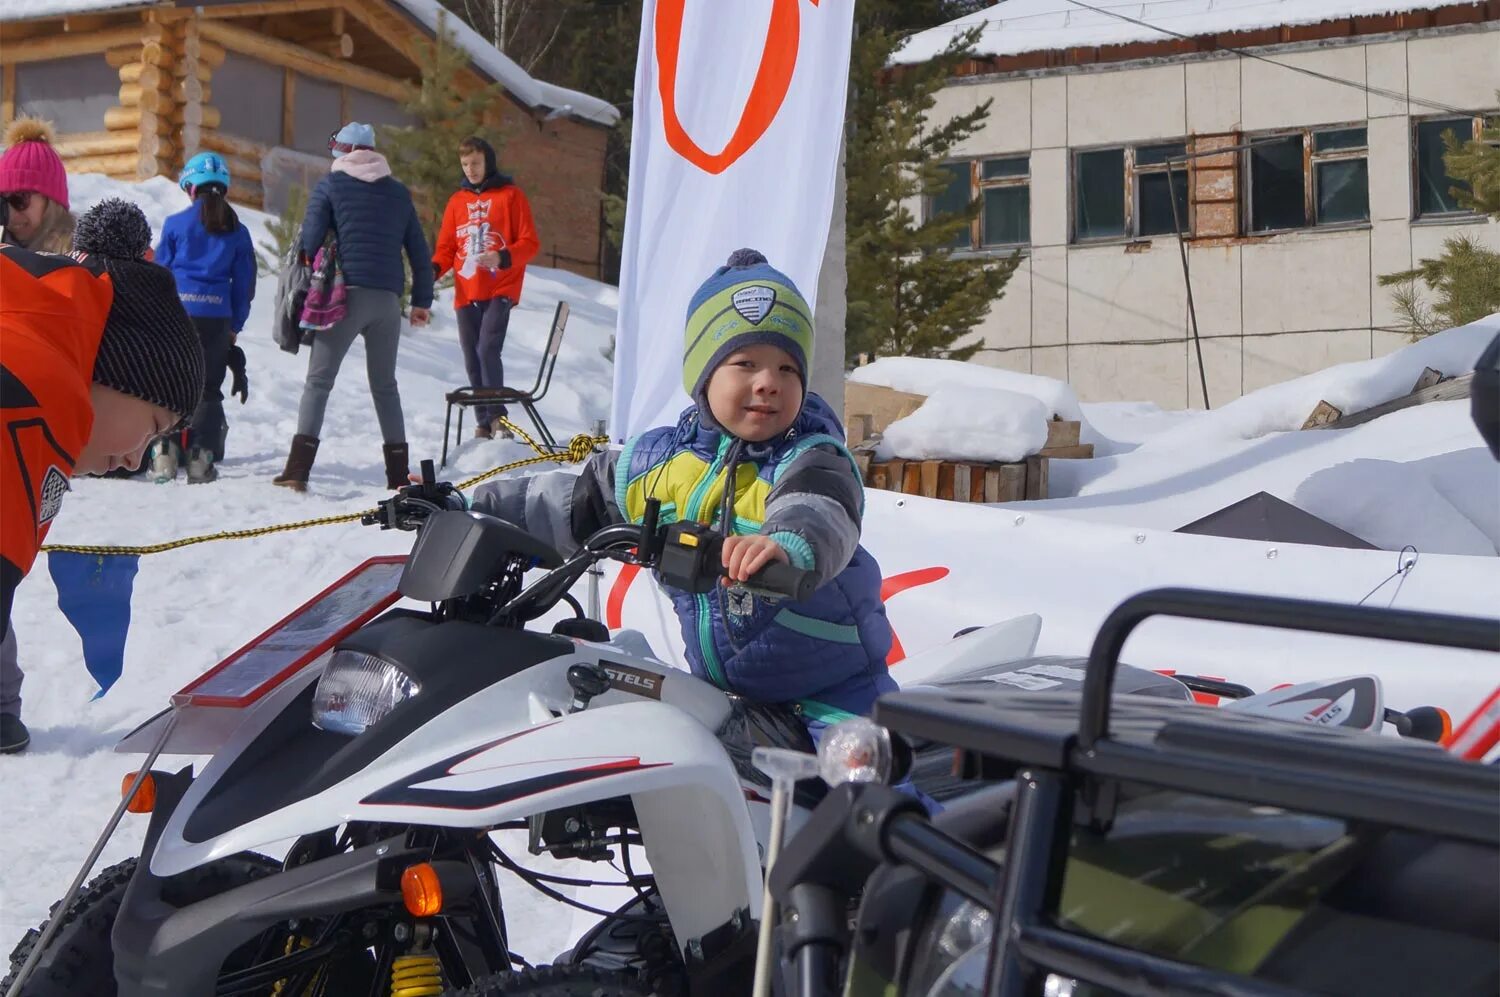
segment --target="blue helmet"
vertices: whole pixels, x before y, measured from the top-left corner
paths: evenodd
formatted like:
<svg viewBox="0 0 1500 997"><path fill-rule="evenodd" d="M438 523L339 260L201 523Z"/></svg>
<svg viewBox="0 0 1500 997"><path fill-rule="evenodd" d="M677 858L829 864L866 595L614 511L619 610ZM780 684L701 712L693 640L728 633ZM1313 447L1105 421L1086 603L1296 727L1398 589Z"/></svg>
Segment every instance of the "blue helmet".
<svg viewBox="0 0 1500 997"><path fill-rule="evenodd" d="M180 188L186 191L193 187L213 183L220 184L227 190L231 181L228 167L222 157L212 152L200 152L188 160L179 175L178 183Z"/></svg>

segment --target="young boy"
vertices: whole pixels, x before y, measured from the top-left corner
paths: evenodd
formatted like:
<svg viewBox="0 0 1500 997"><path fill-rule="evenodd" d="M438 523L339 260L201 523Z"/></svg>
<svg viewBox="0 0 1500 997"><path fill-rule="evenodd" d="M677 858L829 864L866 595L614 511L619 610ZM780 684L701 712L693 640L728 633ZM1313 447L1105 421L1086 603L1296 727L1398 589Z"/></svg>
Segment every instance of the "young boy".
<svg viewBox="0 0 1500 997"><path fill-rule="evenodd" d="M481 138L469 137L458 146L464 181L446 205L432 262L435 280L451 268L455 271L455 306L467 374L471 387L504 388L502 353L511 310L519 304L526 266L540 248L527 199L510 177L498 171L493 148ZM475 434L478 439L512 435L499 420L508 414L504 405L478 406Z"/></svg>
<svg viewBox="0 0 1500 997"><path fill-rule="evenodd" d="M688 307L683 382L693 402L673 427L654 428L630 440L620 452L596 455L577 478L561 472L501 482L479 489L472 507L527 528L567 552L604 524L641 521L647 498L660 499L662 523L688 519L713 525L727 535L722 558L732 583L703 595L667 588L680 620L692 673L754 701L796 703L811 729L869 711L878 695L897 689L884 664L893 638L879 595L881 573L874 559L859 544L864 488L836 417L824 400L805 391L813 345L811 310L792 281L753 250L739 250L700 287ZM737 585L774 560L815 572L820 586L805 602L770 601Z"/></svg>
<svg viewBox="0 0 1500 997"><path fill-rule="evenodd" d="M15 587L28 572L76 474L105 474L120 467L137 468L148 444L190 415L203 398L203 351L169 270L143 260L150 247L150 228L139 207L108 198L78 220L72 257L28 251L0 241L0 419L6 431L0 449L0 658L0 754L25 750L30 735L20 718L22 674L16 662L15 636L9 624Z"/></svg>

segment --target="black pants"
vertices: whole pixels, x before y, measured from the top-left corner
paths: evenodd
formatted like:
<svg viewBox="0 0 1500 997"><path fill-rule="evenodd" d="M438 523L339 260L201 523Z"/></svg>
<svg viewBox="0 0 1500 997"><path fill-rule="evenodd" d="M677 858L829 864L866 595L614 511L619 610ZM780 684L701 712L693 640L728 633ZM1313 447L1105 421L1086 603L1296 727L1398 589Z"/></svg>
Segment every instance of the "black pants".
<svg viewBox="0 0 1500 997"><path fill-rule="evenodd" d="M213 450L216 462L222 460L227 426L223 403L222 385L226 372L228 356L233 340L230 318L225 317L193 317L192 321L198 332L203 351L205 376L203 397L190 421L189 447Z"/></svg>
<svg viewBox="0 0 1500 997"><path fill-rule="evenodd" d="M502 356L512 304L511 300L504 296L486 300L470 302L457 310L460 342L471 387L498 388L505 387ZM480 424L486 424L509 413L504 405L476 406Z"/></svg>

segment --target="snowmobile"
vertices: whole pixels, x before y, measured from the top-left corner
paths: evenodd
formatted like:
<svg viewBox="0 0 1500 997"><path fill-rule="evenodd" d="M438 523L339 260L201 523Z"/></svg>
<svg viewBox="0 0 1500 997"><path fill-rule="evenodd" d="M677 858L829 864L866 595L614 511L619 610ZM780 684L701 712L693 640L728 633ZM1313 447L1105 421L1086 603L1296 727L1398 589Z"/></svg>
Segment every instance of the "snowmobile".
<svg viewBox="0 0 1500 997"><path fill-rule="evenodd" d="M785 913L776 928L785 969L779 993L807 997L842 993L851 997L1112 997L1119 994L1274 995L1489 995L1500 991L1500 766L1469 761L1429 743L1433 710L1411 717L1385 711L1377 687L1359 678L1332 683L1324 696L1297 695L1273 709L1220 709L1112 694L1124 639L1145 619L1163 615L1500 652L1500 624L1493 620L1165 588L1133 597L1117 608L1098 631L1079 691L1003 693L996 688L902 690L878 701L867 738L922 737L954 745L957 767L977 787L932 819L879 780L837 785L782 850L768 876L768 890ZM1419 740L1365 735L1356 716L1382 716Z"/></svg>
<svg viewBox="0 0 1500 997"><path fill-rule="evenodd" d="M126 737L126 750L152 750L123 790L122 806L151 814L141 856L105 871L16 947L6 997L277 994L334 997L441 994L706 993L745 992L756 945L770 822L769 780L750 763L757 746L812 752L806 727L790 708L750 704L655 658L638 632L608 632L569 591L595 565L608 559L655 569L671 584L700 592L720 583L719 536L693 523L608 526L568 558L507 522L465 511L452 486L434 481L429 461L422 480L382 503L371 524L419 531L411 553L400 565L399 594L431 607L363 613L314 658L264 681L264 695L219 729L197 728L177 706ZM1077 680L1066 660L1029 657L1035 629L1003 624L976 630L902 668L930 688L1025 688ZM557 900L599 915L599 923L549 967L530 968L512 952L497 867ZM523 840L530 855L620 866L632 898L617 910L594 910L558 888L593 882L539 873L501 847L507 833ZM352 601L352 590L336 587L232 661L253 674L275 646L305 632L328 636L321 610ZM941 800L972 789L950 774L951 746L917 741L917 785ZM1185 681L1122 666L1117 688L1186 706L1193 693ZM763 597L801 597L811 581L807 574L774 564L749 587ZM153 769L160 754L212 754L200 771ZM824 793L811 785L797 793L787 826L798 828ZM543 633L536 624L558 606L573 612ZM263 854L287 840L294 842L280 861ZM1363 722L1378 724L1382 714L1361 703Z"/></svg>

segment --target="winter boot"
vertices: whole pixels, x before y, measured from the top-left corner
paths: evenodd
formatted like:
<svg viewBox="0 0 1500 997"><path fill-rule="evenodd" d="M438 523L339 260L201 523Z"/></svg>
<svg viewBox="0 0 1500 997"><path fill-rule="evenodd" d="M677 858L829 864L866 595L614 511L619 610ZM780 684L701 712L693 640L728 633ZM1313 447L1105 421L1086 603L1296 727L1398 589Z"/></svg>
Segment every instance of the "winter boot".
<svg viewBox="0 0 1500 997"><path fill-rule="evenodd" d="M178 474L181 452L176 442L169 438L164 438L151 445L148 454L154 483L164 484L175 480Z"/></svg>
<svg viewBox="0 0 1500 997"><path fill-rule="evenodd" d="M207 448L195 447L190 451L187 467L187 480L189 484L208 483L217 479L218 475L213 452Z"/></svg>
<svg viewBox="0 0 1500 997"><path fill-rule="evenodd" d="M503 417L498 417L491 422L491 433L494 438L502 440L511 440L515 439L514 434L506 424Z"/></svg>
<svg viewBox="0 0 1500 997"><path fill-rule="evenodd" d="M314 462L320 441L314 437L301 434L295 434L283 472L273 479L273 483L279 486L287 487L299 492L305 492L311 468Z"/></svg>
<svg viewBox="0 0 1500 997"><path fill-rule="evenodd" d="M0 714L0 754L8 754L19 753L26 749L30 741L30 735L26 726L17 714Z"/></svg>
<svg viewBox="0 0 1500 997"><path fill-rule="evenodd" d="M384 461L388 488L395 490L410 484L409 455L407 442L387 443L383 445Z"/></svg>
<svg viewBox="0 0 1500 997"><path fill-rule="evenodd" d="M493 435L491 427L488 422L481 422L475 425L474 434L474 439L491 439Z"/></svg>

